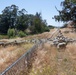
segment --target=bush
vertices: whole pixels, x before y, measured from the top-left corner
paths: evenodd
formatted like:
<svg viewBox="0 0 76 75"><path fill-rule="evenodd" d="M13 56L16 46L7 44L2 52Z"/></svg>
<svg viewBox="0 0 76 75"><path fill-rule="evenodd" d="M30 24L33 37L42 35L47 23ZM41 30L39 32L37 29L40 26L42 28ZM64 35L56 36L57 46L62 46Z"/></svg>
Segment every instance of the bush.
<svg viewBox="0 0 76 75"><path fill-rule="evenodd" d="M15 37L15 29L8 29L8 30L7 34L9 38Z"/></svg>
<svg viewBox="0 0 76 75"><path fill-rule="evenodd" d="M26 35L23 31L19 31L18 36L21 37L25 37Z"/></svg>
<svg viewBox="0 0 76 75"><path fill-rule="evenodd" d="M45 31L48 32L51 30L47 27L45 27Z"/></svg>

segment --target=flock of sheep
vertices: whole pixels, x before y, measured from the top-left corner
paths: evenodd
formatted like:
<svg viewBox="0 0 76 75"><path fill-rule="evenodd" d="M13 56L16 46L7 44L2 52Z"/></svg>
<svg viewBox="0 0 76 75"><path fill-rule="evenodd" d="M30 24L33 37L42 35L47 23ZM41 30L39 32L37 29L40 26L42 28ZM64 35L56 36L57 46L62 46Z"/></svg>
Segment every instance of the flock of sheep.
<svg viewBox="0 0 76 75"><path fill-rule="evenodd" d="M4 42L6 41L0 41L0 46L5 47L11 45L20 45L26 43L34 43L35 44L40 42L40 43L53 42L49 44L55 45L58 49L59 48L62 47L60 48L66 47L66 45L70 42L75 42L76 40L75 39L71 39L63 36L60 30L59 29L57 36L56 36L52 39L53 38L42 39L38 39L34 38L36 39L23 40L14 40L9 42L9 41Z"/></svg>

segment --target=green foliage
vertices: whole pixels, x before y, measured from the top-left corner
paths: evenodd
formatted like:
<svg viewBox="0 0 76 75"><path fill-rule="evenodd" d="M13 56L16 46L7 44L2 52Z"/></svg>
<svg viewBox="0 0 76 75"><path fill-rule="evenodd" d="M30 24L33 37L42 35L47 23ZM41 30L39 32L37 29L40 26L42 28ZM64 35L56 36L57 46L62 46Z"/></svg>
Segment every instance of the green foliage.
<svg viewBox="0 0 76 75"><path fill-rule="evenodd" d="M59 13L59 15L56 15L54 16L55 20L60 21L67 22L68 21L72 21L76 22L76 1L74 0L71 1L71 2L68 0L63 0L65 1L61 2L62 10L57 10ZM74 1L75 1L75 2L74 3Z"/></svg>
<svg viewBox="0 0 76 75"><path fill-rule="evenodd" d="M35 34L41 33L47 31L49 31L49 27L48 29L46 20L43 20L41 15L42 14L37 12L35 15L31 14L25 14L25 12L27 12L25 9L19 10L19 7L15 5L12 5L10 6L5 7L5 8L2 12L2 14L0 14L0 33L8 34L6 33L8 33L8 29L15 29L19 31L23 31L23 32L28 29L29 29L30 33ZM9 36L10 38L10 35Z"/></svg>
<svg viewBox="0 0 76 75"><path fill-rule="evenodd" d="M18 36L21 37L25 37L26 35L23 31L19 31Z"/></svg>
<svg viewBox="0 0 76 75"><path fill-rule="evenodd" d="M22 12L21 13L20 11L20 16L18 16L17 21L17 25L16 26L17 30L19 30L23 31L28 28L29 24L28 26L28 16L24 14L21 14Z"/></svg>
<svg viewBox="0 0 76 75"><path fill-rule="evenodd" d="M48 25L48 28L52 29L56 27L52 25Z"/></svg>
<svg viewBox="0 0 76 75"><path fill-rule="evenodd" d="M15 29L8 29L8 30L7 34L9 38L11 38L15 37Z"/></svg>
<svg viewBox="0 0 76 75"><path fill-rule="evenodd" d="M45 27L45 32L49 32L50 31L49 27Z"/></svg>
<svg viewBox="0 0 76 75"><path fill-rule="evenodd" d="M76 27L76 0L70 0L72 1L68 0L65 0L61 2L62 10L59 10L56 8L59 13L59 15L55 15L54 18L56 21L61 21L65 22L72 21L74 24L75 22L74 27L76 30L75 25Z"/></svg>
<svg viewBox="0 0 76 75"><path fill-rule="evenodd" d="M41 13L39 13L37 12L34 19L34 25L32 26L33 28L33 33L42 33L43 32L42 29L42 22L41 24L42 20Z"/></svg>
<svg viewBox="0 0 76 75"><path fill-rule="evenodd" d="M33 34L36 34L41 33L47 31L49 31L49 28L47 26L46 20L43 20L41 15L42 14L37 12L35 16L32 18L34 18L32 23L34 24L30 26L30 29Z"/></svg>
<svg viewBox="0 0 76 75"><path fill-rule="evenodd" d="M24 17L25 15L25 11L24 13L25 9L20 10L19 11L18 6L14 5L9 6L5 7L4 11L3 9L1 16L0 14L0 32L3 33L7 33L7 32L9 28L13 29L11 28L18 29L18 31L20 27L22 31L23 28L24 29L26 29L26 22L24 21L26 21ZM16 25L20 26L17 28L16 28L17 26Z"/></svg>
<svg viewBox="0 0 76 75"><path fill-rule="evenodd" d="M18 8L16 5L13 5L9 6L5 7L5 8L2 12L0 19L0 26L1 30L0 28L1 32L6 33L7 33L8 29L11 28L11 29L15 27L16 20L17 16Z"/></svg>

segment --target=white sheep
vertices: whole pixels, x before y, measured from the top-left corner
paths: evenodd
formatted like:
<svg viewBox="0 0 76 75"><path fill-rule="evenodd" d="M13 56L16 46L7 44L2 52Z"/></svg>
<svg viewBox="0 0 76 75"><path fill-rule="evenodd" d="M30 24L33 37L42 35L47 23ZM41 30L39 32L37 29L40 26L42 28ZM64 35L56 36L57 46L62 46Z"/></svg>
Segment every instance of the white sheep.
<svg viewBox="0 0 76 75"><path fill-rule="evenodd" d="M66 47L66 43L64 42L60 43L57 45L58 50L60 48L65 48Z"/></svg>

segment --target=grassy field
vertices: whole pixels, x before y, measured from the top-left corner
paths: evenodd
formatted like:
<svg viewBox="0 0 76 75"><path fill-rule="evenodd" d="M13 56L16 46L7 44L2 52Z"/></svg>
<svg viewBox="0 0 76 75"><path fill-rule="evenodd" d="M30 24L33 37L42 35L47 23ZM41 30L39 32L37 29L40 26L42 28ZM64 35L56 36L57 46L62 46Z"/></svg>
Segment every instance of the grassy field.
<svg viewBox="0 0 76 75"><path fill-rule="evenodd" d="M76 75L76 50L75 47L76 49L76 44L71 44L67 45L66 49L64 50L59 50L56 48L52 46L52 47L47 43L43 45L45 46L43 48L39 48L37 54L36 58L33 64L33 66L29 74L27 75Z"/></svg>
<svg viewBox="0 0 76 75"><path fill-rule="evenodd" d="M30 75L76 75L76 43L69 43L66 47L65 49L58 49L54 46L51 46L50 42L47 42L45 43L41 46L39 46L37 51L36 54L35 59L32 64L32 66L29 73L27 74ZM23 54L30 48L34 45L32 44L23 44L25 45L17 46L8 46L5 48L0 48L0 71L2 71L9 65L17 59ZM28 36L22 39L30 39L37 38L39 39L44 38L48 38L50 37L52 33L55 29L51 30L49 31L51 32L46 32L41 34ZM61 29L62 32L64 36L71 38L76 38L76 33L70 33L72 32L66 33L63 32L67 30L68 29ZM24 73L23 75L25 75Z"/></svg>
<svg viewBox="0 0 76 75"><path fill-rule="evenodd" d="M74 38L76 38L76 32L73 32L72 34L72 30L68 28L64 28L60 30L62 31L62 32L65 37ZM67 33L65 33L65 31L70 31Z"/></svg>
<svg viewBox="0 0 76 75"><path fill-rule="evenodd" d="M34 44L30 43L19 46L8 46L4 48L4 47L0 47L0 72L2 72L3 70L11 64L12 64L14 61L17 60L21 55L24 54L27 50L30 49ZM9 41L14 41L15 40L33 39L33 38L36 39L37 38L37 39L41 39L41 38L47 38L47 35L49 35L50 34L50 32L46 32L41 34L37 34L37 35L29 35L29 36L23 38L6 39L7 37L6 35L0 35L0 38L1 40L0 41L8 41L9 42ZM48 33L48 34L47 33ZM47 35L46 34L47 34Z"/></svg>
<svg viewBox="0 0 76 75"><path fill-rule="evenodd" d="M7 39L9 37L6 35L1 35L0 33L0 39Z"/></svg>
<svg viewBox="0 0 76 75"><path fill-rule="evenodd" d="M17 46L8 46L5 48L1 47L3 48L0 48L0 72L1 72L7 67L11 64L16 60L23 54L33 46L33 44L31 43L27 43L29 44L25 44Z"/></svg>
<svg viewBox="0 0 76 75"><path fill-rule="evenodd" d="M31 64L33 65L31 69L29 74L27 75L76 75L76 43L69 43L66 47L65 49L58 49L54 46L51 46L50 43L46 42L48 43L46 43L41 47L38 48L37 52L37 56L35 57L35 61ZM72 32L66 33L63 32L67 30L66 29L62 29L62 32L65 37L74 38L76 38L76 33L70 33ZM47 33L47 37L50 37L48 35Z"/></svg>

